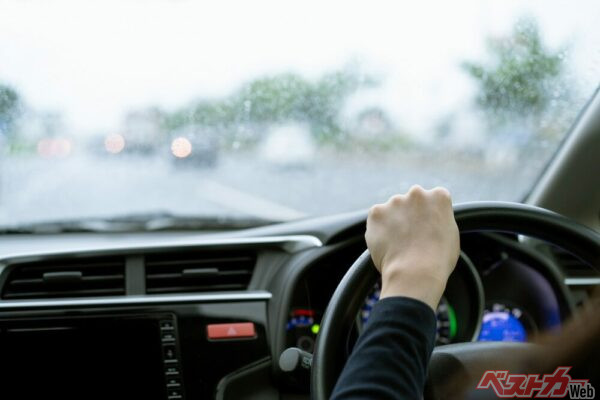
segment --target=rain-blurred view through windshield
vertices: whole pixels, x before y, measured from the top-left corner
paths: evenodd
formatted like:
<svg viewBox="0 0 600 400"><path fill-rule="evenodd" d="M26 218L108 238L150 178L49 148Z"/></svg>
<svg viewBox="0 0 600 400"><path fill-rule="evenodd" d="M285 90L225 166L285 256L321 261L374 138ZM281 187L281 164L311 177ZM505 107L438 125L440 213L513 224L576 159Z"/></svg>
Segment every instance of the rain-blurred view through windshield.
<svg viewBox="0 0 600 400"><path fill-rule="evenodd" d="M476 1L403 3L378 1L367 2L313 1L298 3L264 0L250 2L174 0L81 2L62 0L6 1L0 5L0 224L12 228L35 223L161 215L251 219L277 221L363 209L417 183L427 187L442 185L450 188L455 202L475 200L522 200L560 144L582 108L597 88L600 69L600 2L498 2Z"/></svg>

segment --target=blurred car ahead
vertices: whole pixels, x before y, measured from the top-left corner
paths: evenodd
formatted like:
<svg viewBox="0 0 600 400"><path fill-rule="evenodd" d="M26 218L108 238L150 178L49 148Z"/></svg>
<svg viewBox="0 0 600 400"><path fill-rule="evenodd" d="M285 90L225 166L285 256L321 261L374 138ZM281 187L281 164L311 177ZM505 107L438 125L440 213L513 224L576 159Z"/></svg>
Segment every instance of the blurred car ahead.
<svg viewBox="0 0 600 400"><path fill-rule="evenodd" d="M173 131L171 135L170 147L171 159L174 164L180 166L191 166L214 167L218 161L219 145L219 141L217 135L211 131L197 127L187 127Z"/></svg>

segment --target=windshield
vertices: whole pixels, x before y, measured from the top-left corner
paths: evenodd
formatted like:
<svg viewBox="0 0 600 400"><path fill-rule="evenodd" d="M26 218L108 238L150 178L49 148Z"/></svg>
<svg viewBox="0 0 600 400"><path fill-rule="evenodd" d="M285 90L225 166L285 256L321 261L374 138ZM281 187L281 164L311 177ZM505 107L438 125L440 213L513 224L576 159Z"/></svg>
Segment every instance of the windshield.
<svg viewBox="0 0 600 400"><path fill-rule="evenodd" d="M172 222L195 218L212 221L280 221L366 208L418 183L426 187L448 186L455 202L478 200L520 201L531 188L597 86L600 69L599 1L592 0L566 6L565 2L426 1L418 2L278 1L106 0L91 2L52 0L5 0L0 9L0 225L13 227L46 222L101 220L174 216Z"/></svg>

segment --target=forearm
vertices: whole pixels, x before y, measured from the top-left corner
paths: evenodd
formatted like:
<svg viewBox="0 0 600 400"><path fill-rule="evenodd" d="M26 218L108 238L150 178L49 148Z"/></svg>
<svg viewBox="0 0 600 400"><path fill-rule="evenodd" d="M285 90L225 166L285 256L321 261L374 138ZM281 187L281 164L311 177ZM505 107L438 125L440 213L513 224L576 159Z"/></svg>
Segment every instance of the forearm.
<svg viewBox="0 0 600 400"><path fill-rule="evenodd" d="M401 297L389 297L379 301L374 307L370 317L337 383L332 396L334 400L361 399L375 399L379 400L396 399L420 399L422 395L426 376L427 366L435 342L436 318L431 307L424 303L411 298Z"/></svg>

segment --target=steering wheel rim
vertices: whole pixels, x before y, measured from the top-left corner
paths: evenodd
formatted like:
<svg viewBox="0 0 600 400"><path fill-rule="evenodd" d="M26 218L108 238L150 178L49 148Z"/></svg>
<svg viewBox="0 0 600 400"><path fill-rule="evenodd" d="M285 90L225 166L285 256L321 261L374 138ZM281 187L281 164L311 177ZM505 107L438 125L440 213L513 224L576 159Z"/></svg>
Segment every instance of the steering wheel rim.
<svg viewBox="0 0 600 400"><path fill-rule="evenodd" d="M551 211L536 207L517 203L497 202L474 202L454 205L454 214L460 233L491 231L517 233L554 243L559 239L560 246L575 255L598 271L600 267L600 236L592 230ZM311 398L315 400L327 400L332 392L342 367L340 363L342 353L340 344L343 332L349 331L362 301L376 280L378 274L372 263L369 251L367 249L354 263L343 277L335 291L323 316L316 341L311 372ZM490 352L495 351L492 346L485 355L489 357Z"/></svg>

